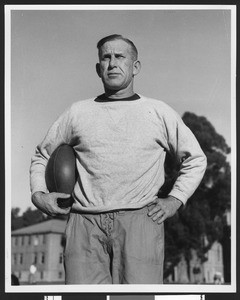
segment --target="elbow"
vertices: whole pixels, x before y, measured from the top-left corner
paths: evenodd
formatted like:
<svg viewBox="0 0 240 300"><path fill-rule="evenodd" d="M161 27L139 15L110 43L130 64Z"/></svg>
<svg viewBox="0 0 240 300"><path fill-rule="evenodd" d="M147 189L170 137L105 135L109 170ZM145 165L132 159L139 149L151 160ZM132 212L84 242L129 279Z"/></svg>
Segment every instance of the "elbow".
<svg viewBox="0 0 240 300"><path fill-rule="evenodd" d="M203 155L203 159L204 171L204 173L207 168L207 157L204 153Z"/></svg>
<svg viewBox="0 0 240 300"><path fill-rule="evenodd" d="M200 173L202 174L202 178L203 177L207 168L207 158L205 154L203 152L203 155L202 155L200 160L199 158L199 162L198 166L201 171Z"/></svg>

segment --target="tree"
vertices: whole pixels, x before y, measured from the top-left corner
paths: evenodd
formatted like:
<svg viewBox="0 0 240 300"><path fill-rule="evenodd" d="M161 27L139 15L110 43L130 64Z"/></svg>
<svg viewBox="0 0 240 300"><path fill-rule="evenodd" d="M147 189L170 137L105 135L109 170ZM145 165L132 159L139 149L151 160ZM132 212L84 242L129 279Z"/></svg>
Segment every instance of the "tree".
<svg viewBox="0 0 240 300"><path fill-rule="evenodd" d="M47 220L47 216L43 214L40 210L36 209L32 210L33 209L29 208L23 213L22 217L23 223L23 227L24 227L39 223Z"/></svg>
<svg viewBox="0 0 240 300"><path fill-rule="evenodd" d="M16 207L17 208L12 208L11 213L11 230L15 230L24 227L36 224L45 221L55 218L56 219L66 220L67 219L67 215L60 215L55 217L51 217L46 215L39 210L37 209L32 209L29 207L21 216L19 215L20 211L20 208Z"/></svg>
<svg viewBox="0 0 240 300"><path fill-rule="evenodd" d="M19 228L23 227L22 221L20 215L19 217L20 209L21 208L15 207L17 208L12 208L11 213L11 230L15 230Z"/></svg>
<svg viewBox="0 0 240 300"><path fill-rule="evenodd" d="M37 210L31 210L33 209L29 208L21 215L19 215L20 211L20 208L16 207L17 208L12 208L11 213L11 230L15 230L20 228L32 225L46 220L47 218L42 212L36 209Z"/></svg>
<svg viewBox="0 0 240 300"><path fill-rule="evenodd" d="M191 258L191 249L195 249L203 263L206 259L205 254L216 240L226 246L226 240L230 240L226 234L230 232L225 228L229 226L226 222L225 214L227 210L230 210L231 198L231 175L230 166L227 160L227 156L231 151L225 140L221 135L217 133L211 123L204 117L200 117L187 111L183 116L183 120L195 135L208 160L208 165L203 179L200 185L194 194L188 201L187 205L178 212L174 217L167 220L165 226L166 230L165 265L165 278L172 272L175 265L179 262L182 254L188 263ZM159 193L162 196L167 195L171 188L177 175L178 170L176 166L167 159L165 167L166 171L166 181ZM204 243L206 237L209 244Z"/></svg>

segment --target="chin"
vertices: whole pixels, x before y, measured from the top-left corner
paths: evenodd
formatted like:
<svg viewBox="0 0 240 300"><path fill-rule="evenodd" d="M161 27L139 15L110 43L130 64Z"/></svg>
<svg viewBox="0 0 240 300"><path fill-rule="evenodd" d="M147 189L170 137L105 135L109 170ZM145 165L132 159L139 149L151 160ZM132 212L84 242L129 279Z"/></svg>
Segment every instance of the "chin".
<svg viewBox="0 0 240 300"><path fill-rule="evenodd" d="M110 91L118 91L122 89L122 86L116 85L110 85L112 86L108 85L110 86L105 86L106 89Z"/></svg>

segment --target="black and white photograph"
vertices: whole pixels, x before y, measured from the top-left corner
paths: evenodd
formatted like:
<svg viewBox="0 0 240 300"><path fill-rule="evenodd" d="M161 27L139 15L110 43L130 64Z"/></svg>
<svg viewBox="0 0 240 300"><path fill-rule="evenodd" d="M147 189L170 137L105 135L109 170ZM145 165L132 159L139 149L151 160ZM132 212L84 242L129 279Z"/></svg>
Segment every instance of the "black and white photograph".
<svg viewBox="0 0 240 300"><path fill-rule="evenodd" d="M6 179L5 206L5 292L47 293L86 293L91 292L110 293L198 293L193 300L205 293L236 293L236 52L236 6L230 5L5 5L5 175ZM109 296L108 300L120 300L123 295ZM154 300L165 300L164 296L155 296Z"/></svg>

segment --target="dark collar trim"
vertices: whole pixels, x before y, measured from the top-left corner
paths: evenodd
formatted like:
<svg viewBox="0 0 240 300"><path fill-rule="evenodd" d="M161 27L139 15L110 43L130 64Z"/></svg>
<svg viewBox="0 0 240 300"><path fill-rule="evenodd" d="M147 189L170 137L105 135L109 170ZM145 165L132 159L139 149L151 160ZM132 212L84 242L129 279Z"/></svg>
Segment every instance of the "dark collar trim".
<svg viewBox="0 0 240 300"><path fill-rule="evenodd" d="M139 95L135 93L134 95L126 98L112 99L105 96L105 94L100 95L93 101L98 102L110 102L125 101L132 101L140 99L140 96Z"/></svg>

